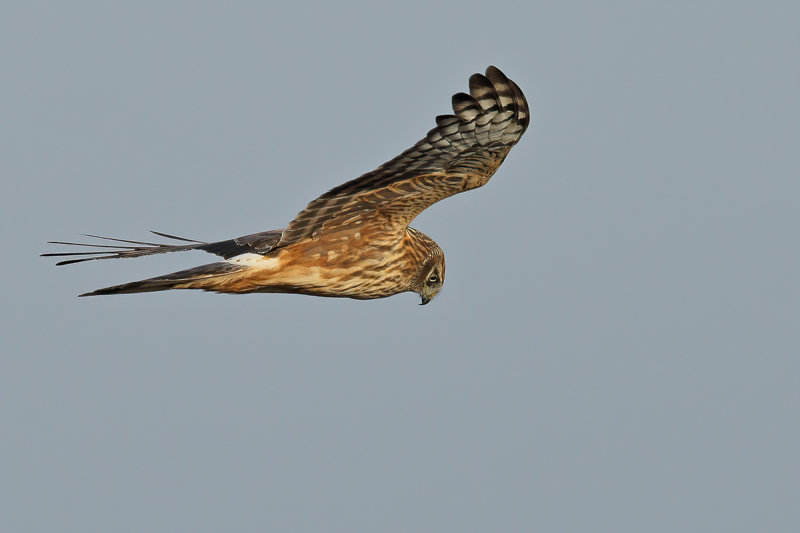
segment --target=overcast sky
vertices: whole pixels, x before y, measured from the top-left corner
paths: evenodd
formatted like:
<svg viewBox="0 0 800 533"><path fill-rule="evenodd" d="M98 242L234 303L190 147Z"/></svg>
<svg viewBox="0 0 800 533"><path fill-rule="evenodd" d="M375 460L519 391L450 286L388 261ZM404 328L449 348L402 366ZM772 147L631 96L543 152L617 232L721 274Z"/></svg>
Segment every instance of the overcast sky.
<svg viewBox="0 0 800 533"><path fill-rule="evenodd" d="M529 532L795 532L800 530L800 213L800 56L799 9L752 2L519 3L397 3L393 8L345 3L303 4L164 2L106 3L18 2L0 15L0 230L4 247L0 401L0 530L11 532ZM315 196L380 164L422 138L473 74L494 63L521 87L533 108L533 124L487 187L437 203L413 223L442 246L448 263L444 291L427 307L412 293L369 302L286 295L228 296L185 291L77 299L81 292L187 268L214 258L198 253L55 267L47 240L75 240L83 232L146 240L151 229L208 241L283 227Z"/></svg>

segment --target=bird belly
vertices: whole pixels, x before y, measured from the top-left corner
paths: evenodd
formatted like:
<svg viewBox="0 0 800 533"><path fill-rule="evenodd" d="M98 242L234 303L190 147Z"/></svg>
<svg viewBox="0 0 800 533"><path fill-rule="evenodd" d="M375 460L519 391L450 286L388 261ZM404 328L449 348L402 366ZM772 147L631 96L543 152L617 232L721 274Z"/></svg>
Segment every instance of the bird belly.
<svg viewBox="0 0 800 533"><path fill-rule="evenodd" d="M245 254L229 261L249 268L237 276L236 292L281 292L333 297L346 297L360 299L382 298L408 290L403 270L390 267L388 256L370 256L334 253L316 254L296 254L291 249L279 252L276 256L261 256L257 254Z"/></svg>

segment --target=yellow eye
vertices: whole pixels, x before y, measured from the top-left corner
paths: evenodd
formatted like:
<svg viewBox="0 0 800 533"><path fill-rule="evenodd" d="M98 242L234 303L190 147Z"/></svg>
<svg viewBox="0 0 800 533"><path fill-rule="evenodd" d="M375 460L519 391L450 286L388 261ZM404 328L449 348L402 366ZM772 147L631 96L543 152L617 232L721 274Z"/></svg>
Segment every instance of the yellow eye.
<svg viewBox="0 0 800 533"><path fill-rule="evenodd" d="M435 273L428 278L428 282L430 283L434 283L438 282L438 277Z"/></svg>

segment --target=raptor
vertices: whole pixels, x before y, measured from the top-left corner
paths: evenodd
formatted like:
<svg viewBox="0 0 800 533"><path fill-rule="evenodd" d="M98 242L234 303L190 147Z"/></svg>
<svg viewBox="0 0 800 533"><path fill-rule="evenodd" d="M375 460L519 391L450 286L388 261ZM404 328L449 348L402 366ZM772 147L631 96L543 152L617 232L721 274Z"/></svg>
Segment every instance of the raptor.
<svg viewBox="0 0 800 533"><path fill-rule="evenodd" d="M56 264L63 265L92 260L136 257L177 251L202 250L219 256L224 260L161 276L99 289L79 296L150 292L174 289L199 289L224 293L295 293L318 296L375 299L413 290L425 305L441 290L445 274L445 260L441 248L425 234L408 226L420 212L441 199L485 185L529 126L530 112L522 91L496 67L489 66L484 74L473 74L469 79L469 94L459 92L452 97L453 114L436 116L436 127L412 147L372 171L336 187L312 201L283 229L262 232L217 242L198 241L158 232L151 232L178 243L167 244L85 235L106 241L105 245L55 241L51 244L92 247L92 251L72 251L41 254L45 256L70 257Z"/></svg>

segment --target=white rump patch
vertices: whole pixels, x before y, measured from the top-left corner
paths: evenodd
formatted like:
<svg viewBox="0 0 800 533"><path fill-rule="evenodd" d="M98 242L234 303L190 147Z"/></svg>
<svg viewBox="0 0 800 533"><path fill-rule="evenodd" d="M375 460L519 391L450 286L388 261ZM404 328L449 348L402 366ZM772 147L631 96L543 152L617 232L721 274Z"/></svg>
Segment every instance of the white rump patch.
<svg viewBox="0 0 800 533"><path fill-rule="evenodd" d="M254 253L246 253L227 259L227 262L237 265L255 268L272 270L278 266L278 259L275 257L266 257L262 255Z"/></svg>

